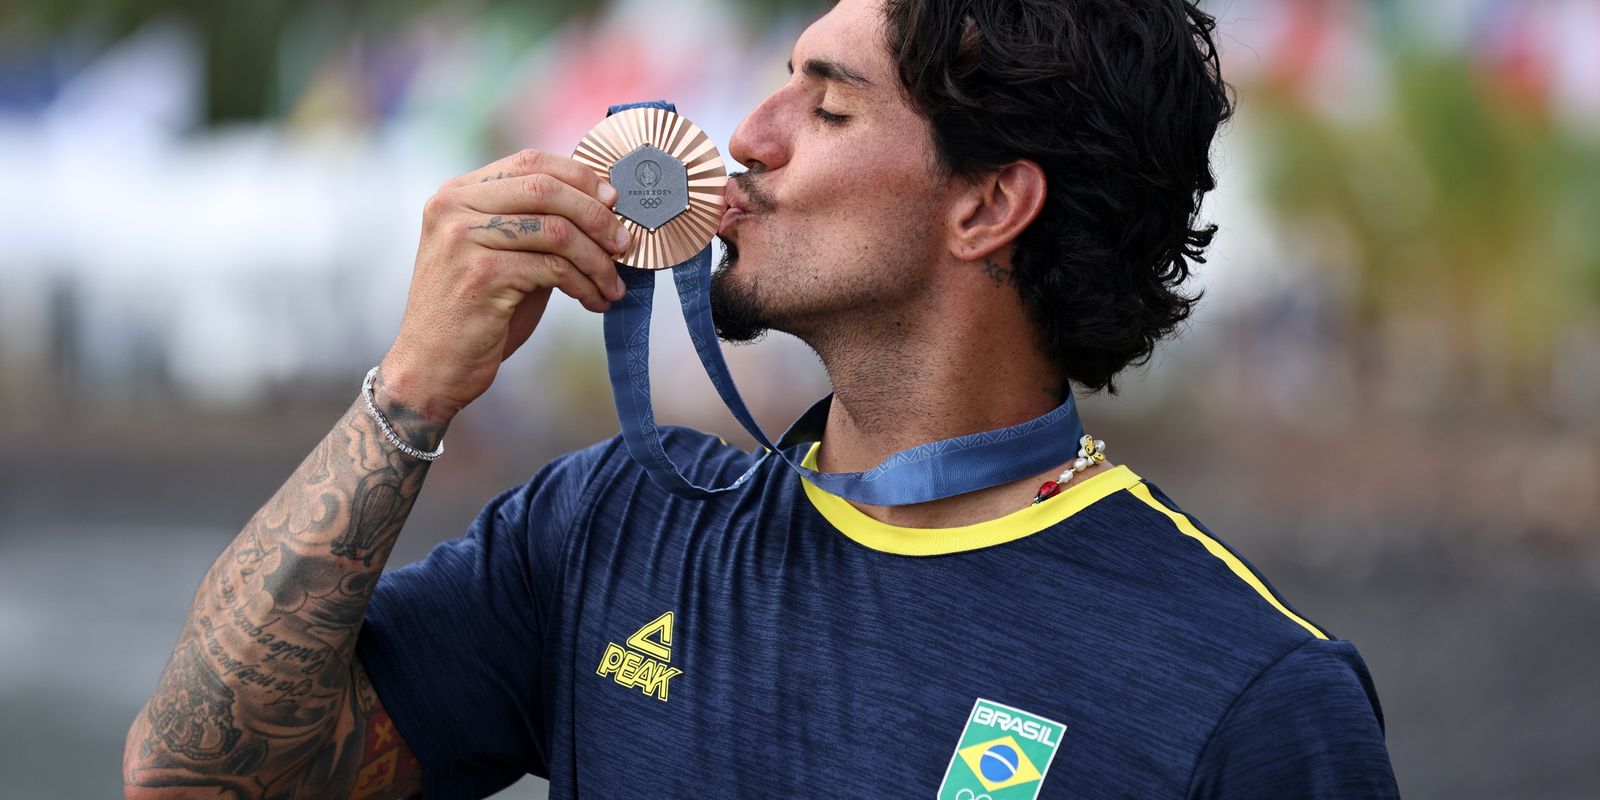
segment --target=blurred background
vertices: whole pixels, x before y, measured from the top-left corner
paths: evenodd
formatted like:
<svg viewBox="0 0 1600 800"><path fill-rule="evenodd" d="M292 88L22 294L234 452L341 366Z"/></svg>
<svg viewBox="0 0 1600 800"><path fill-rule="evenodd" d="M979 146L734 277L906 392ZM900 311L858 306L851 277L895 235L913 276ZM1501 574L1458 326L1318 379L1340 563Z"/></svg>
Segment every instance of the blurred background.
<svg viewBox="0 0 1600 800"><path fill-rule="evenodd" d="M793 38L820 10L817 2L678 0L665 20L653 3L234 0L19 0L0 19L0 654L0 798L115 798L123 732L156 681L202 571L356 396L361 374L382 356L400 322L424 201L443 180L527 145L566 152L612 102L668 97L724 145L741 116L780 82ZM1241 106L1216 149L1222 185L1206 208L1222 231L1198 281L1207 298L1191 325L1113 395L1086 399L1085 416L1114 456L1156 482L1256 563L1301 610L1363 650L1383 698L1395 770L1411 798L1600 797L1600 645L1600 252L1600 0L1213 0L1225 65ZM615 432L597 317L558 299L539 332L457 424L392 561L403 565L462 530L481 504L558 454ZM747 400L774 432L827 389L817 362L793 339L776 338L728 354ZM658 316L659 415L746 443L702 377L675 313ZM541 781L529 778L500 797L544 797Z"/></svg>

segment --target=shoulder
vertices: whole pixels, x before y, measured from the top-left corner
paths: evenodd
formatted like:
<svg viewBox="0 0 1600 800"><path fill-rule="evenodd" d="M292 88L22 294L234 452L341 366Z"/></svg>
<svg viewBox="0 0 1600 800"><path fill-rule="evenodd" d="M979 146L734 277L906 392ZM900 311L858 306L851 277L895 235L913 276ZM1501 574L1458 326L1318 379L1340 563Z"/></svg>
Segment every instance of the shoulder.
<svg viewBox="0 0 1600 800"><path fill-rule="evenodd" d="M1241 703L1247 698L1279 697L1282 701L1279 705L1309 708L1328 698L1330 692L1347 696L1358 705L1366 705L1376 701L1376 695L1367 666L1352 642L1341 640L1308 639L1300 646L1290 651L1261 671L1241 695Z"/></svg>
<svg viewBox="0 0 1600 800"><path fill-rule="evenodd" d="M1109 682L1127 681L1162 696L1172 681L1186 687L1183 704L1170 706L1189 743L1199 747L1216 722L1265 669L1310 642L1329 643L1333 635L1295 607L1250 563L1148 481L1136 476L1123 487L1068 520L1067 535L1050 537L1051 549L1060 551L1078 577L1070 594L1102 612L1082 619L1071 635L1101 645L1117 667L1107 673ZM1145 676L1158 677L1152 685Z"/></svg>
<svg viewBox="0 0 1600 800"><path fill-rule="evenodd" d="M1215 687L1206 702L1209 733L1195 768L1192 797L1394 797L1394 783L1385 746L1381 708L1368 668L1352 643L1338 639L1292 605L1253 565L1153 484L1142 480L1108 499L1101 519L1105 535L1095 537L1123 568L1138 573L1138 601L1150 605L1154 640L1184 663L1195 684Z"/></svg>
<svg viewBox="0 0 1600 800"><path fill-rule="evenodd" d="M1350 642L1310 639L1260 671L1240 694L1217 725L1196 764L1190 791L1191 797L1398 797L1398 793L1387 751L1381 707L1365 663Z"/></svg>
<svg viewBox="0 0 1600 800"><path fill-rule="evenodd" d="M1121 558L1121 567L1143 578L1142 585L1165 607L1212 640L1256 651L1258 660L1273 660L1310 639L1325 640L1335 638L1327 630L1294 607L1255 566L1196 517L1188 513L1150 481L1141 479L1108 499L1099 515L1109 558Z"/></svg>

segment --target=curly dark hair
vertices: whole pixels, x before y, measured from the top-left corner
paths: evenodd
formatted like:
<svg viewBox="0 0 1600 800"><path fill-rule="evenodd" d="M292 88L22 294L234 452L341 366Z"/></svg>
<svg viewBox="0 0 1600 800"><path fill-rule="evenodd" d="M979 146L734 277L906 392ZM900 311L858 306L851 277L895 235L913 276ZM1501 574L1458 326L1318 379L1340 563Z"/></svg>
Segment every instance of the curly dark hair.
<svg viewBox="0 0 1600 800"><path fill-rule="evenodd" d="M1232 95L1221 78L1212 17L1186 0L886 0L886 39L905 94L929 124L945 173L970 180L1021 158L1038 163L1048 178L1047 200L1038 218L1017 239L1012 267L1024 302L1040 331L1042 344L1068 380L1090 391L1116 391L1113 377L1127 366L1147 362L1156 345L1189 316L1200 296L1180 290L1213 238L1216 226L1195 226L1202 195L1216 186L1208 158L1213 136L1233 112Z"/></svg>

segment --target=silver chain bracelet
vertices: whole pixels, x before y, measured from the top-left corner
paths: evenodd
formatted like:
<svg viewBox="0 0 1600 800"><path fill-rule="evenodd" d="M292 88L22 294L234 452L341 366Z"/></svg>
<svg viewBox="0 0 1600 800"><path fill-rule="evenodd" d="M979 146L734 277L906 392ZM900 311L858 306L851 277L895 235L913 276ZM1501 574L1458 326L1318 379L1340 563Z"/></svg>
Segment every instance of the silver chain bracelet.
<svg viewBox="0 0 1600 800"><path fill-rule="evenodd" d="M445 451L443 439L433 452L424 452L402 441L376 406L373 393L374 382L380 367L374 366L366 375L362 387L362 396L370 415L376 423L387 440L396 448L407 455L420 460L430 462L437 460Z"/></svg>

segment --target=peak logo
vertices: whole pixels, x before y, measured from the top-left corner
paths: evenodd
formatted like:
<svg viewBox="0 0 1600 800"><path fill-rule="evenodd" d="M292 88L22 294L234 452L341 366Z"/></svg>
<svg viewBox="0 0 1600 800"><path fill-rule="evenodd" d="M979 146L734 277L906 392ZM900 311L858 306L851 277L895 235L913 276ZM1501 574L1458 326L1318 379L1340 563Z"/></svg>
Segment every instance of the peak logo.
<svg viewBox="0 0 1600 800"><path fill-rule="evenodd" d="M670 680L683 673L681 669L669 666L672 656L673 612L669 611L641 627L626 639L626 646L609 643L602 656L596 671L601 677L610 676L617 685L639 689L645 696L653 696L663 702L668 701Z"/></svg>
<svg viewBox="0 0 1600 800"><path fill-rule="evenodd" d="M1021 710L981 698L976 701L953 754L937 796L941 800L1034 800L1066 730L1066 725Z"/></svg>

